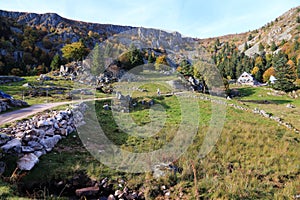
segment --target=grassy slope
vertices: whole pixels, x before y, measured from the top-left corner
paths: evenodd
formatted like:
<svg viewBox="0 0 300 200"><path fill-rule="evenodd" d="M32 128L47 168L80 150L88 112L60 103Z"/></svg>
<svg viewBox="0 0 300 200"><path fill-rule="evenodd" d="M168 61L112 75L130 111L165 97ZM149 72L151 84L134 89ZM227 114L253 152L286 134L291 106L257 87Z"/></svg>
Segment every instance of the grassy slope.
<svg viewBox="0 0 300 200"><path fill-rule="evenodd" d="M67 97L69 93L69 91L80 88L81 87L78 83L74 84L74 82L69 80L66 80L60 77L54 77L53 76L54 80L41 82L37 80L40 77L36 76L25 76L23 81L14 83L9 83L1 85L0 86L0 90L1 90L17 99L19 99L23 100L23 94L24 94L31 89L22 86L23 84L28 83L37 88L43 88L52 87L65 88L65 89L62 94L59 94L53 91L49 91L49 96L40 97L36 97L24 96L24 101L28 102L29 105L40 104L51 102L57 102L68 101ZM84 97L82 98L106 97L107 95L100 93L96 92L95 96L91 95L82 96ZM82 88L86 88L88 86L82 86ZM77 95L79 99L81 95Z"/></svg>
<svg viewBox="0 0 300 200"><path fill-rule="evenodd" d="M146 196L152 199L160 195L159 186L166 185L171 189L171 198L176 198L182 191L185 199L194 199L196 188L200 197L212 199L281 199L285 198L290 199L295 195L300 193L300 156L299 152L300 144L300 136L278 125L273 121L229 107L227 108L226 121L221 135L214 149L203 159L197 158L198 152L209 126L211 114L211 104L206 101L191 99L189 101L198 101L200 110L200 124L198 133L195 138L193 143L185 154L181 156L177 163L178 166L183 167L183 172L175 177L171 175L158 180L154 178L149 173L136 175L117 172L99 163L83 146L76 132L58 144L55 150L43 157L35 168L19 181L24 184L36 184L42 181L46 183L53 179L60 180L72 177L77 171L85 171L88 176L98 180L105 177L112 177L112 179L122 178L126 180L131 188L135 189L144 186ZM122 132L116 126L111 112L102 110L103 102L96 102L97 113L99 122L109 138L121 147L125 149L137 152L142 152L160 148L172 139L172 135L176 130L180 121L181 111L178 101L175 97L155 97L156 104L161 104L165 109L168 117L164 128L157 134L150 138L142 139ZM299 107L299 100L293 100L287 97L281 97L267 96L264 88L244 88L242 92L246 95L240 100L266 100L276 102L283 110L287 101ZM143 125L150 122L148 109L139 106L130 114L136 123ZM244 106L261 108L276 115L281 111L272 104L257 104L246 102ZM154 95L157 87L163 92L170 92L161 85L144 85L148 95ZM10 191L15 191L14 185L1 183L0 190L4 195L9 196ZM191 165L193 159L197 173L197 186L194 185L194 178ZM299 120L288 112L285 120ZM15 167L13 164L4 176L10 176ZM38 191L43 194L49 194L49 191ZM293 112L299 112L298 108ZM136 93L136 96L142 95Z"/></svg>
<svg viewBox="0 0 300 200"><path fill-rule="evenodd" d="M300 117L299 119L300 111L300 99L293 99L291 98L286 95L280 96L276 96L268 94L266 93L272 93L272 92L269 88L263 87L259 87L255 88L251 87L243 87L237 89L244 95L240 98L237 99L241 101L242 101L244 105L250 108L257 108L262 109L272 114L281 118L285 121L289 122L298 129L300 129ZM294 109L288 108L285 106L289 103L296 106ZM265 100L268 103L264 103Z"/></svg>
<svg viewBox="0 0 300 200"><path fill-rule="evenodd" d="M134 175L119 173L104 166L92 157L82 146L76 134L61 142L55 150L42 158L40 162L22 181L30 183L40 180L41 176L45 180L70 177L77 171L85 170L90 177L97 179L107 177L122 177L128 180L131 187L139 187L143 185L147 188L146 193L150 199L159 194L155 185L166 185L174 190L171 194L174 199L182 190L185 198L190 200L194 195L193 175L189 161L194 160L197 171L197 187L200 197L216 199L237 199L242 198L247 199L260 198L264 199L285 198L290 198L299 193L300 173L300 156L299 152L300 144L300 136L279 126L274 122L257 116L251 113L247 113L228 107L226 121L221 135L214 149L208 156L201 160L196 156L209 125L211 106L209 102L199 101L199 105L202 118L199 130L193 144L185 154L179 159L178 165L184 168L183 173L176 178L170 176L160 180L156 180L149 174ZM122 132L115 133L116 128L109 111L100 110L103 102L97 102L95 107L99 107L100 124L107 132L108 137L126 149L134 149L140 151L159 148L172 137L168 131L162 131L154 137L144 140L131 136L126 138ZM155 99L157 103L167 105L166 110L168 117L166 127L177 126L180 113L180 108L175 97ZM136 109L132 114L137 123L147 123L147 109Z"/></svg>

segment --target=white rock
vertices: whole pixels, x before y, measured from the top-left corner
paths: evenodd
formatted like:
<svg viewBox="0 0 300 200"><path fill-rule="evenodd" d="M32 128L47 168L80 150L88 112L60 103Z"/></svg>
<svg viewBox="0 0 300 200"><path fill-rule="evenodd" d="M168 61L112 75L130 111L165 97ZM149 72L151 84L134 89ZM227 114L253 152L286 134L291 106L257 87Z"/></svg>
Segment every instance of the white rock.
<svg viewBox="0 0 300 200"><path fill-rule="evenodd" d="M55 135L52 137L47 137L41 140L40 143L41 144L44 146L47 151L51 151L53 147L57 144L59 140L61 140L62 137L59 135Z"/></svg>
<svg viewBox="0 0 300 200"><path fill-rule="evenodd" d="M43 155L46 154L46 151L35 151L34 153L38 158Z"/></svg>
<svg viewBox="0 0 300 200"><path fill-rule="evenodd" d="M5 151L7 151L13 148L16 148L21 147L21 143L20 139L16 139L18 138L12 140L8 142L6 142L8 143L4 145L0 148L3 149Z"/></svg>
<svg viewBox="0 0 300 200"><path fill-rule="evenodd" d="M58 114L54 117L59 121L61 121L63 119L63 115L62 114Z"/></svg>
<svg viewBox="0 0 300 200"><path fill-rule="evenodd" d="M37 127L48 126L49 124L50 123L45 120L41 120L37 122Z"/></svg>
<svg viewBox="0 0 300 200"><path fill-rule="evenodd" d="M21 151L24 153L30 153L34 152L34 149L29 146L21 146Z"/></svg>
<svg viewBox="0 0 300 200"><path fill-rule="evenodd" d="M38 164L39 159L38 158L35 154L31 153L27 154L26 153L23 157L18 160L17 164L19 169L24 170L28 170L28 171L32 169L37 162Z"/></svg>
<svg viewBox="0 0 300 200"><path fill-rule="evenodd" d="M42 150L44 148L43 145L42 145L39 143L35 141L30 141L29 140L28 145L35 150Z"/></svg>

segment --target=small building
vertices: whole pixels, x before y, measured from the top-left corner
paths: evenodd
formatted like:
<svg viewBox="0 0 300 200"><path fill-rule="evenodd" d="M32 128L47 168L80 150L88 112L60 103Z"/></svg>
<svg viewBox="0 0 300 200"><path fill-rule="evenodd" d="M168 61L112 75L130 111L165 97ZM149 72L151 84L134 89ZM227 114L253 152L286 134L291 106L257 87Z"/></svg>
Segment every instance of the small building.
<svg viewBox="0 0 300 200"><path fill-rule="evenodd" d="M269 79L269 83L274 84L276 80L277 80L275 76L271 75Z"/></svg>
<svg viewBox="0 0 300 200"><path fill-rule="evenodd" d="M246 85L259 85L259 84L252 75L246 72L243 72L237 80L238 85L239 84Z"/></svg>

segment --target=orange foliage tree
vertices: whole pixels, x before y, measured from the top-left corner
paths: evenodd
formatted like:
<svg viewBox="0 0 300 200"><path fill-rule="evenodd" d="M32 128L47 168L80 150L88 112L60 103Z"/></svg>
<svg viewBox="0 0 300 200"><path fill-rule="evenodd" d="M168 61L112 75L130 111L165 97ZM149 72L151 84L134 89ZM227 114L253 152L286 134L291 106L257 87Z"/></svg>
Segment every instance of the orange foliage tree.
<svg viewBox="0 0 300 200"><path fill-rule="evenodd" d="M271 75L275 76L275 71L274 67L271 67L269 68L264 72L263 77L263 81L266 82L269 80Z"/></svg>

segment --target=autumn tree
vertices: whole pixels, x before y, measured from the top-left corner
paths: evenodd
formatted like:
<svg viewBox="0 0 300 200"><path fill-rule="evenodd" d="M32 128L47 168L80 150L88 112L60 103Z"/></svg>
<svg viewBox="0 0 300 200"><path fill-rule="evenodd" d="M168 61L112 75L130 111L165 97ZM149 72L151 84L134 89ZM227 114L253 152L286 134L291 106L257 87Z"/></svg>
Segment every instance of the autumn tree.
<svg viewBox="0 0 300 200"><path fill-rule="evenodd" d="M161 70L165 68L168 64L166 59L166 55L161 55L157 57L154 65L156 70Z"/></svg>
<svg viewBox="0 0 300 200"><path fill-rule="evenodd" d="M82 41L78 41L80 42L76 42L69 44L65 45L61 50L63 54L63 57L69 60L82 60L86 55L87 57L88 52L89 52Z"/></svg>
<svg viewBox="0 0 300 200"><path fill-rule="evenodd" d="M263 76L263 80L264 82L268 82L270 78L272 75L275 76L275 71L274 67L272 67L268 68L264 73Z"/></svg>

